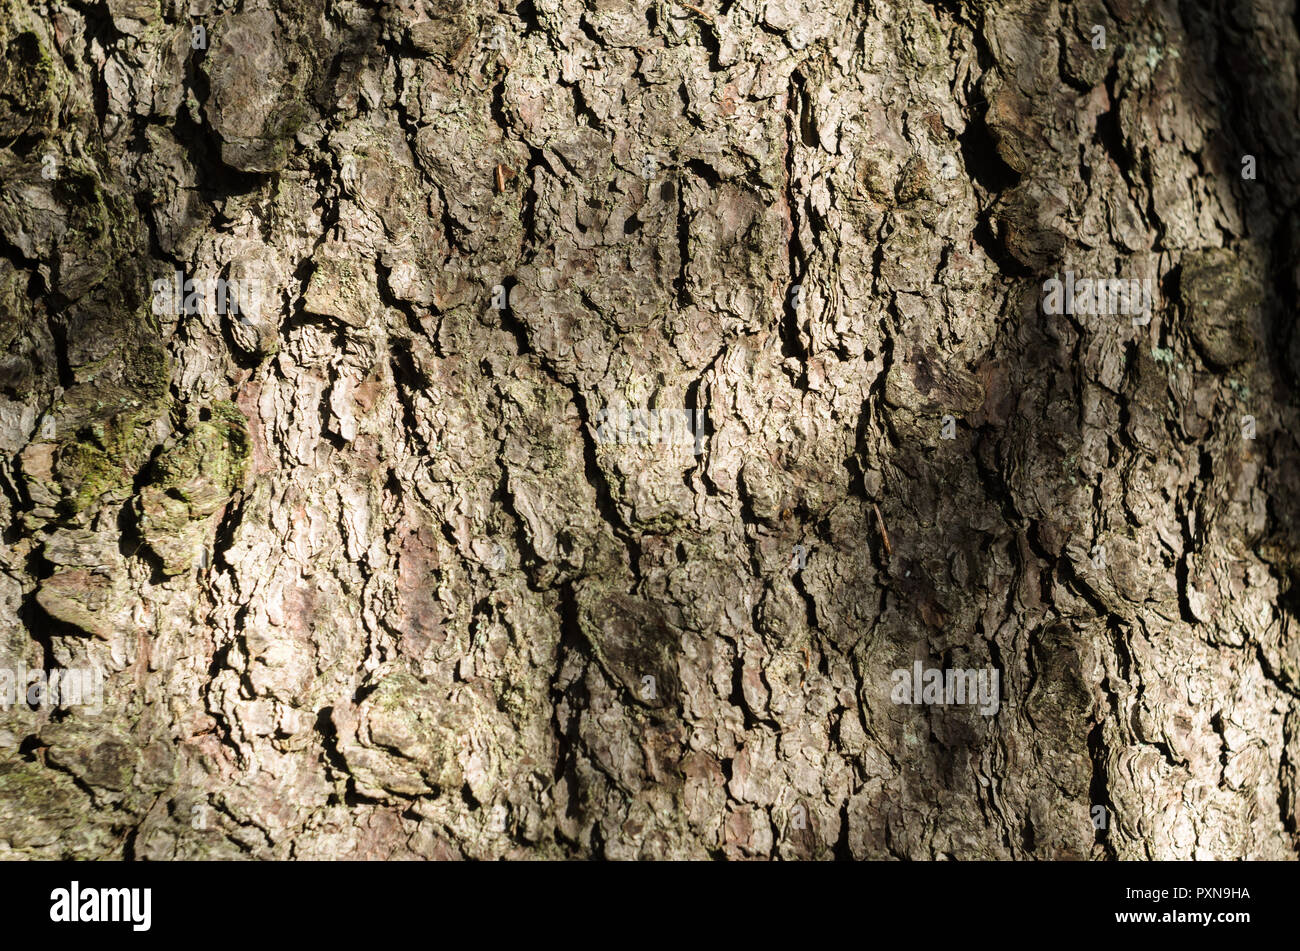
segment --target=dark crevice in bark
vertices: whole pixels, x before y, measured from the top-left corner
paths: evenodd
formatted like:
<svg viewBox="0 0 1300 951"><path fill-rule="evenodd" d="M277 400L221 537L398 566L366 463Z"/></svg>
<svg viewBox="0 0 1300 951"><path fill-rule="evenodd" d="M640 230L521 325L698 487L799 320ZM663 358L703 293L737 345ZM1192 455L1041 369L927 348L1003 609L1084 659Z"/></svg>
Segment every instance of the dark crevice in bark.
<svg viewBox="0 0 1300 951"><path fill-rule="evenodd" d="M565 583L558 588L561 637L556 649L556 670L549 679L548 690L551 701L551 730L556 742L553 783L565 782L568 790L567 815L571 819L578 815L580 785L576 772L576 751L581 745L577 717L571 717L567 729L560 721L560 707L567 696L576 710L586 709L589 700L581 677L562 692L557 685L557 679L569 652L585 657L589 656L586 641L579 624L577 601L571 583Z"/></svg>
<svg viewBox="0 0 1300 951"><path fill-rule="evenodd" d="M499 318L502 329L509 333L515 340L518 356L531 355L535 352L529 338L529 326L515 313L511 300L511 295L518 282L514 277L507 277L502 280L501 285L505 290L505 307L494 311Z"/></svg>
<svg viewBox="0 0 1300 951"><path fill-rule="evenodd" d="M609 136L609 132L600 118L587 102L579 84L571 84L569 88L573 99L575 115L584 119L589 127L603 135Z"/></svg>
<svg viewBox="0 0 1300 951"><path fill-rule="evenodd" d="M526 520L518 509L516 499L509 487L510 469L503 464L498 488L493 498L500 503L513 522L513 532L511 533L519 559L518 569L523 573L526 584L534 591L547 590L538 584L538 569L543 563L542 557L532 546ZM505 448L503 443L502 454Z"/></svg>
<svg viewBox="0 0 1300 951"><path fill-rule="evenodd" d="M690 383L685 390L686 410L693 412L697 439L696 447L691 448L693 453L699 447L699 454L693 456L695 463L683 472L683 480L690 488L690 477L697 472L705 483L709 484L704 464L709 451L710 439L714 431L712 423L708 418L702 393L705 378L725 351L725 347L716 355L699 377Z"/></svg>
<svg viewBox="0 0 1300 951"><path fill-rule="evenodd" d="M532 257L538 251L537 245L541 236L538 232L537 205L539 198L537 187L537 178L542 168L549 168L540 149L529 145L529 160L521 176L527 184L522 197L519 217L525 240L525 250L523 256L523 264L531 263Z"/></svg>
<svg viewBox="0 0 1300 951"><path fill-rule="evenodd" d="M678 258L678 272L674 279L674 287L677 306L684 309L690 306L691 299L687 269L691 260L690 249L690 219L686 207L686 190L685 183L680 177L676 188L677 196L676 227Z"/></svg>
<svg viewBox="0 0 1300 951"><path fill-rule="evenodd" d="M782 197L789 220L787 226L790 232L786 244L786 258L787 280L791 286L783 296L783 307L777 331L781 342L781 356L786 359L804 360L806 356L804 344L801 338L800 311L804 290L801 283L806 277L806 267L801 263L804 258L797 227L798 199L794 189L795 124L798 120L791 114L787 119L783 168L785 179L784 193ZM791 105L798 102L801 94L797 86L796 78L792 77L787 98ZM806 374L800 374L795 386L806 387ZM801 292L796 296L793 286L800 286Z"/></svg>
<svg viewBox="0 0 1300 951"><path fill-rule="evenodd" d="M1300 802L1300 765L1293 760L1291 750L1295 748L1298 719L1297 712L1293 709L1286 717L1283 724L1283 751L1279 761L1279 790L1278 805L1282 824L1289 832L1294 847L1300 848L1300 819L1297 808Z"/></svg>
<svg viewBox="0 0 1300 951"><path fill-rule="evenodd" d="M1131 189L1135 186L1135 181L1138 171L1136 164L1125 144L1119 116L1120 99L1116 89L1118 82L1118 64L1112 64L1104 82L1110 104L1110 109L1098 115L1093 140L1104 149Z"/></svg>
<svg viewBox="0 0 1300 951"><path fill-rule="evenodd" d="M113 23L107 4L88 4L78 0L66 1L84 17L85 26L85 50L87 54L93 48L92 44L97 44L106 53L115 53L118 42L124 35L117 30ZM108 112L108 85L101 79L92 86L92 102L98 128L104 128Z"/></svg>
<svg viewBox="0 0 1300 951"><path fill-rule="evenodd" d="M1008 166L999 154L985 115L977 119L973 117L964 131L957 135L963 158L963 165L973 180L986 194L994 196L1012 188L1020 182L1021 175Z"/></svg>
<svg viewBox="0 0 1300 951"><path fill-rule="evenodd" d="M323 760L329 769L333 771L336 789L341 780L346 785L341 800L348 802L353 783L345 760L339 748L339 738L337 729L332 718L333 706L325 706L318 711L314 725L314 731L319 743Z"/></svg>
<svg viewBox="0 0 1300 951"><path fill-rule="evenodd" d="M48 330L54 342L54 351L57 376L60 386L66 390L75 385L76 379L67 357L68 349L68 342L66 330L62 321L57 318L54 312L49 312L46 317Z"/></svg>
<svg viewBox="0 0 1300 951"><path fill-rule="evenodd" d="M54 648L54 638L59 636L84 637L83 633L50 617L36 601L36 592L41 582L53 573L54 566L39 554L33 553L27 557L28 572L34 584L33 590L24 594L18 610L18 619L22 623L31 639L39 646L42 657L42 667L46 672L57 666Z"/></svg>
<svg viewBox="0 0 1300 951"><path fill-rule="evenodd" d="M1101 846L1106 857L1112 861L1118 859L1112 840L1109 835L1110 826L1116 821L1116 809L1110 797L1107 763L1108 751L1104 742L1101 722L1099 722L1094 724L1088 735L1088 745L1093 768L1089 791L1090 809L1090 817L1094 822L1094 842ZM1099 806L1104 810L1104 824L1099 828L1091 810Z"/></svg>
<svg viewBox="0 0 1300 951"><path fill-rule="evenodd" d="M419 424L419 414L414 399L414 394L420 393L428 382L419 371L409 350L403 346L398 345L390 347L390 368L395 386L395 391L401 410L405 433L407 441L420 440L426 455L431 455L433 448L423 441L422 430Z"/></svg>
<svg viewBox="0 0 1300 951"><path fill-rule="evenodd" d="M594 490L597 509L603 519L626 549L634 576L639 576L638 567L640 556L640 546L630 528L618 512L608 480L598 460L594 432L587 431L596 427L592 421L587 427L578 427L582 442L586 479ZM593 421L598 417L592 412L578 385L561 381L570 391L582 419Z"/></svg>

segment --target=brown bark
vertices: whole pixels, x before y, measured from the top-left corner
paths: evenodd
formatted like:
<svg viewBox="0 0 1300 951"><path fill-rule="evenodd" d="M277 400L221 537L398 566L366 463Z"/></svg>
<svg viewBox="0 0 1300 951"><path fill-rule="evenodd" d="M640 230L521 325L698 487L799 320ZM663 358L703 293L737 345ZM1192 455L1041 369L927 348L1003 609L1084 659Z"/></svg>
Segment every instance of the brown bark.
<svg viewBox="0 0 1300 951"><path fill-rule="evenodd" d="M713 4L463 0L0 3L0 668L89 668L103 677L103 708L20 703L0 714L0 855L40 857L1292 858L1298 849L1297 444L1297 22L1284 2L739 0ZM997 673L997 705L897 702L897 676L921 668ZM154 306L174 272L243 289L242 313ZM1152 293L1095 311L1078 285L1071 314L1045 299L1067 270L1075 281L1124 279Z"/></svg>

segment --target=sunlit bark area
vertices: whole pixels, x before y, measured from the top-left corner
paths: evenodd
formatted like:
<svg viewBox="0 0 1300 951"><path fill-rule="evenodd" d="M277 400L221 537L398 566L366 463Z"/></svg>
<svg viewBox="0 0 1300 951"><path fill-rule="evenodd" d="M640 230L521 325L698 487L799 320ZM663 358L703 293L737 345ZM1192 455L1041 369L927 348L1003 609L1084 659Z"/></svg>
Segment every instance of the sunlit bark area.
<svg viewBox="0 0 1300 951"><path fill-rule="evenodd" d="M1298 34L1292 0L653 1L0 0L0 858L1093 858L1294 858L1300 749L1300 453Z"/></svg>

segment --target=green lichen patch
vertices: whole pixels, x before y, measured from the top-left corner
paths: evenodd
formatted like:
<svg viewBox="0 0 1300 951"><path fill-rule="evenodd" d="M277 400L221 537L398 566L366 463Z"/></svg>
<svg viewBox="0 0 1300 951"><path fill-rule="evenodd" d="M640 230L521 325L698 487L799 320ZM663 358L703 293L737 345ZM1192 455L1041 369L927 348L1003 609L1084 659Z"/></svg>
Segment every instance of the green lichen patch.
<svg viewBox="0 0 1300 951"><path fill-rule="evenodd" d="M249 437L246 420L232 403L218 403L212 408L210 418L197 424L180 442L158 460L155 470L157 477L155 487L163 490L186 503L193 518L202 518L214 512L242 485L249 455Z"/></svg>
<svg viewBox="0 0 1300 951"><path fill-rule="evenodd" d="M106 501L123 502L129 497L135 476L143 465L156 441L152 425L163 409L158 401L142 399L136 391L112 383L80 384L68 391L54 410L60 431L70 433L58 443L53 471L61 501L59 508L64 514L75 515Z"/></svg>
<svg viewBox="0 0 1300 951"><path fill-rule="evenodd" d="M0 858L9 858L16 854L28 858L65 858L81 854L102 855L111 853L113 837L105 827L97 826L85 821L89 804L85 794L78 789L72 776L11 755L0 756L0 825L5 831L0 847Z"/></svg>
<svg viewBox="0 0 1300 951"><path fill-rule="evenodd" d="M37 30L28 10L12 0L0 0L0 141L9 141L28 134L42 134L55 123L58 93L58 78L51 53Z"/></svg>
<svg viewBox="0 0 1300 951"><path fill-rule="evenodd" d="M201 421L162 454L151 469L149 484L142 489L135 506L141 531L151 550L161 558L166 574L177 574L189 569L206 542L209 520L244 483L251 451L247 420L232 403L219 401L210 408L207 419Z"/></svg>
<svg viewBox="0 0 1300 951"><path fill-rule="evenodd" d="M108 578L87 570L76 569L57 573L42 581L36 595L37 602L51 617L105 640L111 639L115 629L114 616L122 605L122 595Z"/></svg>
<svg viewBox="0 0 1300 951"><path fill-rule="evenodd" d="M143 287L143 278L137 274L134 257L138 236L132 228L138 216L128 200L105 186L96 165L79 158L68 158L53 186L53 195L64 212L64 229L55 252L55 284L58 291L69 300L76 300L102 283L109 282L112 294L126 302L133 314L141 294L131 294L137 283ZM135 324L134 318L123 322L119 316L113 316L114 323Z"/></svg>
<svg viewBox="0 0 1300 951"><path fill-rule="evenodd" d="M53 358L49 350L51 342L42 321L37 322L34 304L27 294L29 275L18 269L6 258L0 258L0 325L0 390L20 398L26 398L44 375L52 380Z"/></svg>
<svg viewBox="0 0 1300 951"><path fill-rule="evenodd" d="M308 36L320 11L304 12L300 19L286 12L283 26L268 10L250 10L221 17L211 24L212 52L202 63L212 92L206 118L221 140L221 159L230 167L250 172L274 172L286 166L297 134L312 116L307 97L316 82L316 63L325 51L318 49Z"/></svg>
<svg viewBox="0 0 1300 951"><path fill-rule="evenodd" d="M370 302L378 298L377 279L372 268L364 268L347 256L345 250L328 245L314 260L315 268L304 295L304 307L310 313L333 317L347 325L355 327L364 326L371 316Z"/></svg>
<svg viewBox="0 0 1300 951"><path fill-rule="evenodd" d="M460 704L448 702L440 690L424 684L407 671L395 671L380 680L371 694L360 704L355 724L344 718L340 748L349 772L367 794L385 798L387 792L405 796L423 796L460 786L465 780L456 755L461 737L468 734L474 722L473 712Z"/></svg>

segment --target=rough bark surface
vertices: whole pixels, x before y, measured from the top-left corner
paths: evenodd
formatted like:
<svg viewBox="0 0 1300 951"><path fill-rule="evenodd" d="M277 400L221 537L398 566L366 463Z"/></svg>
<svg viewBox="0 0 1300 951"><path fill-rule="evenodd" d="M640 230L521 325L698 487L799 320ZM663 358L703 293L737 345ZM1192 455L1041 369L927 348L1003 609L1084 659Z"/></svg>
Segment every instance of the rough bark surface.
<svg viewBox="0 0 1300 951"><path fill-rule="evenodd" d="M104 674L103 709L20 702L0 713L0 857L1289 858L1300 848L1299 433L1297 19L1294 0L990 2L486 0L0 1L0 667L90 667ZM1065 272L1151 281L1151 317L1044 313L1044 281ZM891 671L928 666L998 670L1000 707L894 703ZM154 313L154 283L175 273L260 281L267 294L238 313ZM691 409L704 419L699 443L602 438L602 409Z"/></svg>

